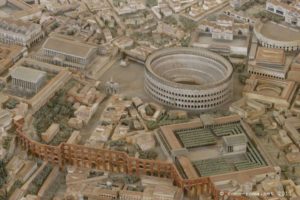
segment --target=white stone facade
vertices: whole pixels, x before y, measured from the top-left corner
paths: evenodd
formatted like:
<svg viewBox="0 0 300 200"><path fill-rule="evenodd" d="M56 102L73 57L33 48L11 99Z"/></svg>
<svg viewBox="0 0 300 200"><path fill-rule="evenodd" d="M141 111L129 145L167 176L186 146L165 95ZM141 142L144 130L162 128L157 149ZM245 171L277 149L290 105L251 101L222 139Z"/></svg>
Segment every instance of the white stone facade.
<svg viewBox="0 0 300 200"><path fill-rule="evenodd" d="M266 4L266 9L267 11L284 17L286 22L292 25L293 26L300 27L300 3L296 1L295 3L289 4L284 3L277 0L268 0Z"/></svg>
<svg viewBox="0 0 300 200"><path fill-rule="evenodd" d="M261 31L263 24L264 23L258 22L257 22L254 27L254 30L253 30L258 41L260 45L264 46L262 47L272 48L276 48L283 49L286 51L296 51L300 50L300 40L296 40L284 41L277 40L269 38L262 34Z"/></svg>
<svg viewBox="0 0 300 200"><path fill-rule="evenodd" d="M40 25L31 23L30 22L26 22L19 20L5 19L1 19L0 22L0 41L7 44L14 44L29 47L34 43L39 41L43 36L43 33Z"/></svg>
<svg viewBox="0 0 300 200"><path fill-rule="evenodd" d="M46 72L41 71L23 67L19 66L21 67L17 67L14 69L12 69L10 73L12 81L12 87L16 89L30 93L37 93L39 90L44 84L46 80Z"/></svg>
<svg viewBox="0 0 300 200"><path fill-rule="evenodd" d="M198 112L215 109L228 102L232 96L232 66L223 58L214 53L200 49L187 48L190 49L185 52L186 48L174 48L172 49L165 49L155 53L146 61L145 82L145 90L151 97L162 104L170 107L182 109L195 112ZM174 53L177 58L176 53L185 54L193 53L200 56L200 60L203 55L204 62L211 62L213 66L221 70L221 68L225 69L224 76L222 80L206 84L200 85L187 85L174 82L167 80L159 75L150 68L152 68L151 63L155 63L157 58L159 59L169 54ZM198 70L208 70L199 66L200 69L190 66L185 72L181 72L179 68L175 69L176 73L186 73L188 78L190 72ZM161 70L161 75L172 71L171 67L165 71ZM213 77L214 74L207 71L204 73L210 73Z"/></svg>
<svg viewBox="0 0 300 200"><path fill-rule="evenodd" d="M84 70L93 60L97 55L97 48L93 46L74 41L56 37L50 37L44 44L42 48L39 53L32 57L38 60L45 62L47 62L61 66L68 67L78 70Z"/></svg>
<svg viewBox="0 0 300 200"><path fill-rule="evenodd" d="M222 15L224 16L219 16L219 18L215 21L211 21L205 20L200 24L198 28L199 28L200 32L205 33L211 34L212 38L214 39L223 40L227 40L231 41L235 39L233 38L238 36L247 37L249 33L249 25L246 23L237 23L230 17L226 15Z"/></svg>

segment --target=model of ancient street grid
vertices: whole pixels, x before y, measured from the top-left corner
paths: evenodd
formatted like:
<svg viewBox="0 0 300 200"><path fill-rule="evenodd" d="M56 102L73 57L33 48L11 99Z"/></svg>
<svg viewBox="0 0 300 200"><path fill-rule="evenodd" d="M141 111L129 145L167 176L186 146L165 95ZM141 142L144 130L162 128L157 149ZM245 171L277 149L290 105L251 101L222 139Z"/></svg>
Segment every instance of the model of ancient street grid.
<svg viewBox="0 0 300 200"><path fill-rule="evenodd" d="M300 200L300 0L0 0L0 200Z"/></svg>

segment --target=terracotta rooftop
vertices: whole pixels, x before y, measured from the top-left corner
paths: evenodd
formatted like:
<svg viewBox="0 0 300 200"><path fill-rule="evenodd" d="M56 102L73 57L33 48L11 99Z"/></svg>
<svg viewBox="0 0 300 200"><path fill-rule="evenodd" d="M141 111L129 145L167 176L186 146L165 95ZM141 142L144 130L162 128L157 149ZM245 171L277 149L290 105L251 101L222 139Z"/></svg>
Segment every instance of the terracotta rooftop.
<svg viewBox="0 0 300 200"><path fill-rule="evenodd" d="M257 53L256 56L256 63L259 64L263 64L280 66L284 66L286 61L286 57L283 49L273 49L262 47L258 47Z"/></svg>

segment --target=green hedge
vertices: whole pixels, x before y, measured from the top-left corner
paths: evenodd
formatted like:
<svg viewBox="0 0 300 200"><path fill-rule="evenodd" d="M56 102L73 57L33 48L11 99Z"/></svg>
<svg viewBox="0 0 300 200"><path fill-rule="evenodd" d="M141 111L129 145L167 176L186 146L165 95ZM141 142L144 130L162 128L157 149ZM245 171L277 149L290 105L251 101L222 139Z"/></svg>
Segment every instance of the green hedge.
<svg viewBox="0 0 300 200"><path fill-rule="evenodd" d="M46 179L50 173L52 169L52 166L48 165L46 165L42 171L38 174L32 182L27 191L28 193L29 194L36 195Z"/></svg>

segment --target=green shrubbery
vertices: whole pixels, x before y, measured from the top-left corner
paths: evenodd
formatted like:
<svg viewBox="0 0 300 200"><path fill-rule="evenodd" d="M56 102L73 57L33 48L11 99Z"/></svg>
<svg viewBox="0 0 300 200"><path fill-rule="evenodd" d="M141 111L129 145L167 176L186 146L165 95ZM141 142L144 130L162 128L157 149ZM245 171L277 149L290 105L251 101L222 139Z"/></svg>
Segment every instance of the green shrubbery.
<svg viewBox="0 0 300 200"><path fill-rule="evenodd" d="M126 141L122 140L112 140L110 141L109 142L109 146L112 147L121 147L126 145L127 144Z"/></svg>
<svg viewBox="0 0 300 200"><path fill-rule="evenodd" d="M251 0L252 1L248 1L248 2L244 4L238 9L236 10L240 10L245 11L251 7L255 4L255 1Z"/></svg>
<svg viewBox="0 0 300 200"><path fill-rule="evenodd" d="M134 32L132 35L133 39L140 41L147 41L151 43L155 46L160 47L170 43L170 41L173 39L169 36L165 35L163 35L148 33Z"/></svg>
<svg viewBox="0 0 300 200"><path fill-rule="evenodd" d="M6 195L11 196L17 188L22 188L20 187L24 184L19 180L16 180L12 186L8 194Z"/></svg>
<svg viewBox="0 0 300 200"><path fill-rule="evenodd" d="M14 109L15 108L18 103L19 105L19 101L18 101L14 99L9 99L4 105L5 108L10 109Z"/></svg>
<svg viewBox="0 0 300 200"><path fill-rule="evenodd" d="M145 107L146 115L151 116L153 116L155 112L155 111L154 107L153 109L151 105L148 105Z"/></svg>
<svg viewBox="0 0 300 200"><path fill-rule="evenodd" d="M254 16L261 19L265 19L276 22L276 23L280 23L280 22L284 21L284 17L282 16L277 15L267 11L263 11L256 13Z"/></svg>
<svg viewBox="0 0 300 200"><path fill-rule="evenodd" d="M52 169L53 168L49 165L48 165L46 166L45 166L43 170L35 177L28 189L28 194L31 194L36 195L46 179L50 173Z"/></svg>
<svg viewBox="0 0 300 200"><path fill-rule="evenodd" d="M179 19L181 23L182 24L185 31L189 31L193 30L197 27L197 23L194 21L183 16L180 16Z"/></svg>
<svg viewBox="0 0 300 200"><path fill-rule="evenodd" d="M150 150L146 151L140 151L139 153L139 157L140 159L144 159L155 160L156 159L158 155L157 152L156 152L153 150Z"/></svg>
<svg viewBox="0 0 300 200"><path fill-rule="evenodd" d="M249 74L239 74L238 79L239 77L239 82L244 85L246 84L246 80L250 77Z"/></svg>
<svg viewBox="0 0 300 200"><path fill-rule="evenodd" d="M245 70L246 66L244 63L236 63L238 64L234 64L235 69L240 73L241 73Z"/></svg>
<svg viewBox="0 0 300 200"><path fill-rule="evenodd" d="M121 2L125 3L128 1L126 0L113 0L113 4L114 6L118 6L121 4L119 3L123 3Z"/></svg>
<svg viewBox="0 0 300 200"><path fill-rule="evenodd" d="M234 9L237 11L241 11L239 10L245 11L247 10L256 4L257 4L257 3L262 5L266 3L266 0L251 0L249 1L244 4L239 8Z"/></svg>
<svg viewBox="0 0 300 200"><path fill-rule="evenodd" d="M0 160L0 188L2 188L2 186L6 183L7 173L5 166L5 164L3 160Z"/></svg>
<svg viewBox="0 0 300 200"><path fill-rule="evenodd" d="M51 26L52 31L53 30L59 27L59 23L57 22L53 23Z"/></svg>
<svg viewBox="0 0 300 200"><path fill-rule="evenodd" d="M191 39L190 35L189 37L183 38L180 42L182 47L188 47L190 43Z"/></svg>
<svg viewBox="0 0 300 200"><path fill-rule="evenodd" d="M89 172L88 178L92 178L102 176L104 175L104 172L100 171L95 171L93 170Z"/></svg>
<svg viewBox="0 0 300 200"><path fill-rule="evenodd" d="M187 119L170 119L168 115L166 114L164 115L163 115L156 121L147 121L146 124L149 130L153 130L157 128L159 128L159 126L162 126L172 124L187 122L189 120Z"/></svg>
<svg viewBox="0 0 300 200"><path fill-rule="evenodd" d="M175 25L179 24L178 23L177 20L174 16L170 15L170 16L164 18L163 21L164 22L168 24Z"/></svg>
<svg viewBox="0 0 300 200"><path fill-rule="evenodd" d="M4 149L8 150L10 146L12 139L13 139L12 136L5 136L3 137L3 141L2 145Z"/></svg>
<svg viewBox="0 0 300 200"><path fill-rule="evenodd" d="M0 194L0 200L7 200L9 198L8 194L6 190L2 190Z"/></svg>
<svg viewBox="0 0 300 200"><path fill-rule="evenodd" d="M146 0L146 6L148 7L152 7L157 5L158 3L158 1L156 0Z"/></svg>
<svg viewBox="0 0 300 200"><path fill-rule="evenodd" d="M73 131L74 130L65 124L60 124L60 132L55 136L51 142L51 145L58 145L63 142L67 141L68 139L71 135Z"/></svg>
<svg viewBox="0 0 300 200"><path fill-rule="evenodd" d="M112 141L109 141L108 144L111 149L117 151L122 151L127 153L132 156L136 156L135 155L138 151L139 155L139 158L143 159L147 159L154 160L157 158L158 154L153 150L142 151L137 144L133 145L128 143L124 140L116 140Z"/></svg>
<svg viewBox="0 0 300 200"><path fill-rule="evenodd" d="M138 176L132 175L125 175L124 178L124 183L129 184L134 184L140 181L140 178Z"/></svg>
<svg viewBox="0 0 300 200"><path fill-rule="evenodd" d="M256 135L257 136L261 137L266 135L267 134L265 130L264 131L264 127L263 124L259 123L258 123L254 125L254 131Z"/></svg>
<svg viewBox="0 0 300 200"><path fill-rule="evenodd" d="M60 126L60 131L58 135L53 139L52 143L54 144L58 144L62 141L64 141L69 138L70 134L71 134L72 130L71 128L67 126L68 119L74 116L74 108L72 107L72 103L66 101L65 95L65 91L61 90L45 105L34 115L35 119L34 123L33 124L39 136L41 136L41 133L45 132L49 127L52 123L58 123Z"/></svg>

